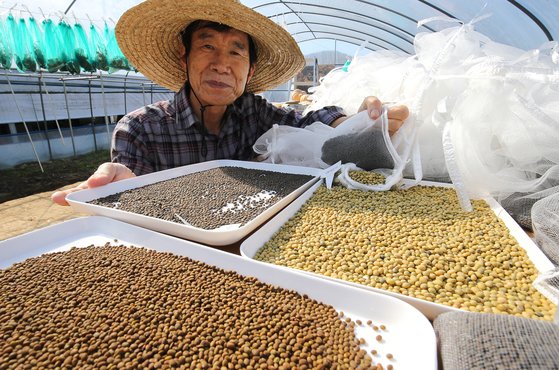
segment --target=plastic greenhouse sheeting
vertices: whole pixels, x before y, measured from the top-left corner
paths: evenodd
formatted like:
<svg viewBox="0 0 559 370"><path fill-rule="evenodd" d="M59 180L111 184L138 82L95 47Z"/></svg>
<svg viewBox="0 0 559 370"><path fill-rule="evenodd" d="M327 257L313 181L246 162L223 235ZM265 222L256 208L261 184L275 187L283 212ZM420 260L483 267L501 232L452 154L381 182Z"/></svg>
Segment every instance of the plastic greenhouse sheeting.
<svg viewBox="0 0 559 370"><path fill-rule="evenodd" d="M246 5L284 25L300 44L310 43L314 40L336 39L359 45L365 41L369 42L370 50L402 50L408 53L413 53L413 38L417 32L435 32L446 28L445 22L440 22L417 26L419 20L435 17L450 17L466 22L485 14L494 14L490 21L479 24L478 30L495 41L524 49L536 48L544 42L559 39L559 23L556 21L559 15L559 3L550 1L524 1L490 0L455 1L439 0L417 1L328 0L284 1L242 0Z"/></svg>
<svg viewBox="0 0 559 370"><path fill-rule="evenodd" d="M436 22L417 27L417 21L424 19L443 16L467 22L483 14L492 14L490 21L480 23L476 30L495 41L523 49L533 49L548 41L559 39L559 2L553 1L509 0L472 0L468 1L454 0L399 0L395 1L377 0L316 0L292 1L241 0L242 3L281 24L292 34L305 53L305 49L331 48L332 44L327 41L337 40L340 47L345 44L355 48L367 40L370 50L401 50L410 54L413 53L413 40L417 32L437 32L447 27L443 22ZM48 11L47 15L65 11L68 16L75 15L83 24L91 18L100 28L108 18L117 21L124 11L142 1L134 0L111 1L105 0L95 2L64 0L50 0L47 9L41 0L9 0L0 3L0 15L15 6L15 9L22 9L22 4L29 8L37 20L43 18L42 14Z"/></svg>

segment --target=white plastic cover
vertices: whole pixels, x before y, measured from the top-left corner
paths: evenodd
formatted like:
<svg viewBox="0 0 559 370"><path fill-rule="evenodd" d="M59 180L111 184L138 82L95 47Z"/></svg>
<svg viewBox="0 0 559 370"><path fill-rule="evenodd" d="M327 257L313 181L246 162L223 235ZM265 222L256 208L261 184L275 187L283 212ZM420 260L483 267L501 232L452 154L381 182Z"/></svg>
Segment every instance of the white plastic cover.
<svg viewBox="0 0 559 370"><path fill-rule="evenodd" d="M374 52L354 58L346 72L342 69L334 70L324 78L313 94L315 102L307 110L329 105L340 105L350 114L355 112L365 96L374 95L384 101L401 103L409 106L411 113L410 119L418 128L418 139L424 178L432 179L450 178L463 196L480 197L489 194L499 199L516 192L531 193L559 184L559 151L556 146L559 141L559 110L556 105L559 100L559 66L555 58L558 48L556 43L545 43L540 48L526 51L498 43L476 31L474 23L451 27L439 32L418 34L414 40L415 55L411 56L389 52ZM411 175L413 171L410 165L406 172Z"/></svg>

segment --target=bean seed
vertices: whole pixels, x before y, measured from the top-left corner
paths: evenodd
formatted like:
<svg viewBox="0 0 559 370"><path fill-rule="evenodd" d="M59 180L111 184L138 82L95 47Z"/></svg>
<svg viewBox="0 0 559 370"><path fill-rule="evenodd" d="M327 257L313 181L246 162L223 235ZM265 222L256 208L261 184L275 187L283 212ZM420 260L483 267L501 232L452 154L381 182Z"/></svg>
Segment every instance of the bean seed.
<svg viewBox="0 0 559 370"><path fill-rule="evenodd" d="M205 229L212 229L231 224L245 224L260 214L265 210L310 180L311 176L236 167L219 167L212 169L194 173L151 184L90 201L90 203L178 223L188 223L193 226Z"/></svg>
<svg viewBox="0 0 559 370"><path fill-rule="evenodd" d="M538 271L501 219L497 217L484 200L473 200L473 212L463 212L454 189L428 186L416 186L412 188L380 192L359 191L337 186L327 189L323 185L297 212L253 257L258 260L303 270L474 312L495 312L552 321L557 307L532 286Z"/></svg>
<svg viewBox="0 0 559 370"><path fill-rule="evenodd" d="M26 368L35 363L37 368L166 368L170 367L247 369L252 368L319 368L325 364L339 368L372 368L372 360L360 347L352 327L344 323L335 309L294 291L287 290L186 258L136 247L113 246L107 245L100 247L74 248L66 252L51 253L16 264L0 272L0 368Z"/></svg>
<svg viewBox="0 0 559 370"><path fill-rule="evenodd" d="M359 171L353 170L348 172L350 178L353 180L366 185L377 185L384 184L386 180L385 176L375 172L369 171Z"/></svg>

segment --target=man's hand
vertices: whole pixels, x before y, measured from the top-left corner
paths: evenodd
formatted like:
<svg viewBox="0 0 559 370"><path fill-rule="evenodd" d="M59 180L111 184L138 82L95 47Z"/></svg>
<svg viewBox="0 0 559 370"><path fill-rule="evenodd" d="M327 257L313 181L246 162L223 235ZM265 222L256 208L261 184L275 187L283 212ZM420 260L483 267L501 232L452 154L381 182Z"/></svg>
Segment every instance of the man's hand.
<svg viewBox="0 0 559 370"><path fill-rule="evenodd" d="M395 105L388 108L388 123L389 125L388 130L391 137L402 125L409 115L409 111L406 105ZM371 96L365 98L357 112L367 110L370 118L374 120L378 119L380 117L382 110L382 102L378 98Z"/></svg>
<svg viewBox="0 0 559 370"><path fill-rule="evenodd" d="M65 190L55 192L51 196L52 201L60 205L67 206L69 205L65 198L69 194L80 190L97 187L128 178L134 177L135 175L132 171L122 164L108 162L100 165L93 175L92 175L85 181L76 187Z"/></svg>

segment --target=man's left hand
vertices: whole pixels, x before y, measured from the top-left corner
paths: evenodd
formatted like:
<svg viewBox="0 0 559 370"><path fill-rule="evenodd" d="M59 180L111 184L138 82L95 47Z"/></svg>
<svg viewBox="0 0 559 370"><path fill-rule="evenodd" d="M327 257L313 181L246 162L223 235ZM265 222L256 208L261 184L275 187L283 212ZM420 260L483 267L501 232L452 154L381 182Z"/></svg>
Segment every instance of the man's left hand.
<svg viewBox="0 0 559 370"><path fill-rule="evenodd" d="M402 126L404 122L409 116L409 111L406 105L393 105L388 108L388 118L389 128L388 128L390 136L396 133L398 129ZM364 99L361 105L358 110L358 113L362 111L367 110L370 118L374 120L378 119L380 117L382 110L382 102L377 98L373 96L369 96Z"/></svg>

